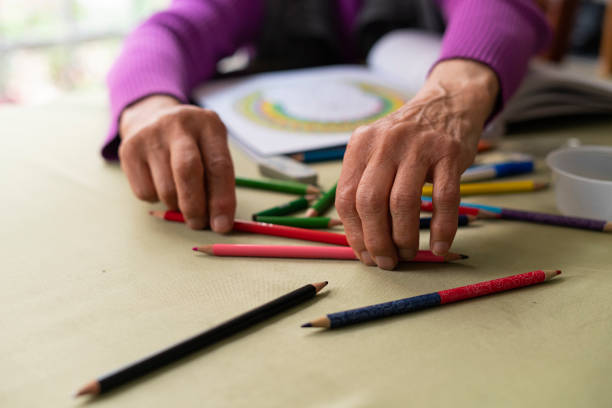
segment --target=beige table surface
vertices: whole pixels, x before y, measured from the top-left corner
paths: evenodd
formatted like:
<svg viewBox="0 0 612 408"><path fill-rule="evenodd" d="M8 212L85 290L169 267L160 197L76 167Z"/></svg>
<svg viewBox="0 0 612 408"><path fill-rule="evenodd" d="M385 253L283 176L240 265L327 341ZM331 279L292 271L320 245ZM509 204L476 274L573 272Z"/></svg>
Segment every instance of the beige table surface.
<svg viewBox="0 0 612 408"><path fill-rule="evenodd" d="M340 407L423 406L470 406L612 407L612 235L586 231L502 221L481 223L458 233L453 250L471 255L467 261L444 265L406 265L391 273L350 261L284 260L213 258L191 252L192 245L219 242L246 243L299 243L278 238L240 234L221 236L150 218L147 210L163 208L135 200L119 167L106 164L97 152L108 123L105 96L97 93L90 97L73 97L45 106L29 108L0 107L1 141L0 153L2 256L0 279L0 407L54 407L91 405L97 407L305 406ZM71 393L83 383L307 283L329 279L329 287L317 299L108 396L92 402L71 399ZM541 268L561 268L563 278L543 285L331 332L300 329L299 324L325 313L434 291ZM548 128L524 129L503 145L508 149L535 153L540 158L572 136L591 143L612 144L612 120L574 125L567 121ZM533 210L556 211L552 191L480 198L471 200ZM247 219L252 212L290 200L288 195L240 189L237 215ZM339 174L339 163L317 165L322 186L330 186ZM234 149L237 175L256 176L255 165ZM550 175L541 161L536 177L546 180ZM422 233L422 244L427 244L427 232Z"/></svg>

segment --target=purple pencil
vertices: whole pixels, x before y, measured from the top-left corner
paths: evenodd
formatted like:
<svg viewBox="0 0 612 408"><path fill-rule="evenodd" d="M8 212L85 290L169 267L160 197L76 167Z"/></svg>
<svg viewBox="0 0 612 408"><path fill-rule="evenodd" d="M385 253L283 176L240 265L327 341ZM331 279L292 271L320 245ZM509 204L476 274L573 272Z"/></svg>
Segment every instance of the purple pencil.
<svg viewBox="0 0 612 408"><path fill-rule="evenodd" d="M560 215L530 211L518 210L500 207L486 206L486 209L481 208L480 211L497 218L516 220L553 225L582 229L594 230L604 232L612 232L612 221L599 220L586 218ZM470 203L463 203L462 201L461 206L470 206Z"/></svg>

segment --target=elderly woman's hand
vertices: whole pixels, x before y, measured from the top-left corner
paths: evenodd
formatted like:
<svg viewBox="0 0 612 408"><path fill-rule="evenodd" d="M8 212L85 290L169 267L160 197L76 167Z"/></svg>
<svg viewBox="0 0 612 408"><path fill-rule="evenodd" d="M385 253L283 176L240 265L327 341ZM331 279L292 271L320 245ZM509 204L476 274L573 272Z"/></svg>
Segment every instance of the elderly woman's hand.
<svg viewBox="0 0 612 408"><path fill-rule="evenodd" d="M491 69L479 63L466 60L449 60L440 63L434 68L420 92L400 109L370 125L358 128L353 134L347 147L336 195L336 208L343 222L349 243L363 263L393 270L399 258L412 259L419 247L419 218L422 185L427 181L433 183L434 214L431 226L430 245L433 252L439 255L447 255L457 229L460 175L472 164L484 123L493 110L499 91L498 79Z"/></svg>
<svg viewBox="0 0 612 408"><path fill-rule="evenodd" d="M122 167L136 196L140 199L153 202L160 200L171 210L181 210L189 226L194 229L201 229L210 225L214 231L224 233L232 229L236 204L233 166L227 144L227 132L218 115L212 111L184 104L169 96L153 95L133 104L123 112L120 122L120 134L122 139L119 152Z"/></svg>

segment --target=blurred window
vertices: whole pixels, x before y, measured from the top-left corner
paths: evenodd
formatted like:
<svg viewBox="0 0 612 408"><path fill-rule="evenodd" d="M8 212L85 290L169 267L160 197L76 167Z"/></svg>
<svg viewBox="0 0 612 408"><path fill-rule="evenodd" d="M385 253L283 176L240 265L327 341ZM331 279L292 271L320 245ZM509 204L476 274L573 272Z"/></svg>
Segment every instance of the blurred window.
<svg viewBox="0 0 612 408"><path fill-rule="evenodd" d="M167 6L170 0L0 0L0 103L9 102L33 104L45 102L67 91L84 91L103 88L105 76L120 48L122 39L135 25L154 12Z"/></svg>

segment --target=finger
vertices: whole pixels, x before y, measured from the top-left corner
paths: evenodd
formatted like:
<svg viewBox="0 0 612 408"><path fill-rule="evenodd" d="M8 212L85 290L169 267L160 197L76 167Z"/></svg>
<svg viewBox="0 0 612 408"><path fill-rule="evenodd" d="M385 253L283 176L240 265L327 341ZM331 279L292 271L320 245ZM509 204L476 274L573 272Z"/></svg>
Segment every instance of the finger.
<svg viewBox="0 0 612 408"><path fill-rule="evenodd" d="M159 199L166 205L169 210L178 210L178 205L176 189L170 164L170 155L168 149L165 147L155 147L148 152L147 158L153 182Z"/></svg>
<svg viewBox="0 0 612 408"><path fill-rule="evenodd" d="M427 171L426 164L416 160L406 160L400 166L394 180L390 195L389 205L392 223L392 238L401 259L410 260L415 256L419 247L419 239L420 229L419 224L421 196L422 189Z"/></svg>
<svg viewBox="0 0 612 408"><path fill-rule="evenodd" d="M458 218L458 209L460 198L460 172L455 162L450 159L444 159L436 164L433 171L433 194L432 198L434 210L430 230L430 247L433 252L438 255L447 255L457 230Z"/></svg>
<svg viewBox="0 0 612 408"><path fill-rule="evenodd" d="M119 151L121 166L130 184L131 189L139 199L150 202L157 202L158 198L148 164L140 153L135 144L128 142L123 142Z"/></svg>
<svg viewBox="0 0 612 408"><path fill-rule="evenodd" d="M189 227L193 229L204 229L207 225L207 217L206 198L204 180L204 169L200 150L198 145L192 137L186 136L175 139L172 143L170 156L172 172L177 191L178 205Z"/></svg>
<svg viewBox="0 0 612 408"><path fill-rule="evenodd" d="M353 143L351 139L343 159L341 171L336 190L335 206L339 216L343 223L348 242L358 258L365 264L371 266L375 265L366 248L363 237L362 225L356 207L356 198L358 185L365 167L365 149L361 149L358 142Z"/></svg>
<svg viewBox="0 0 612 408"><path fill-rule="evenodd" d="M380 268L390 270L397 265L397 252L392 240L389 210L389 196L396 172L396 167L384 159L371 161L366 168L359 183L356 206L362 225L364 242L368 252Z"/></svg>
<svg viewBox="0 0 612 408"><path fill-rule="evenodd" d="M227 143L227 130L217 115L210 111L205 111L207 116L207 125L203 129L203 133L200 139L200 145L203 154L208 202L208 210L210 214L210 223L214 232L225 233L232 229L236 206L235 185L235 180L233 166Z"/></svg>

